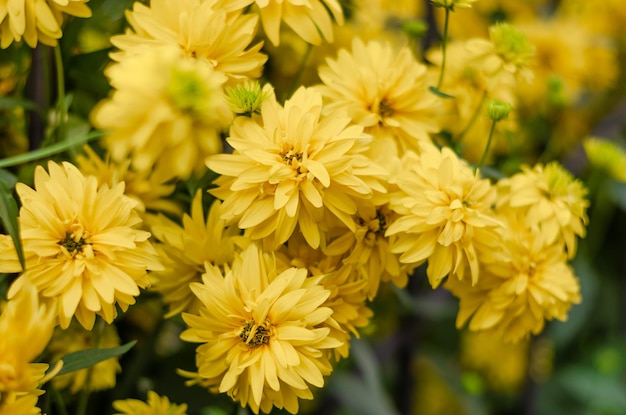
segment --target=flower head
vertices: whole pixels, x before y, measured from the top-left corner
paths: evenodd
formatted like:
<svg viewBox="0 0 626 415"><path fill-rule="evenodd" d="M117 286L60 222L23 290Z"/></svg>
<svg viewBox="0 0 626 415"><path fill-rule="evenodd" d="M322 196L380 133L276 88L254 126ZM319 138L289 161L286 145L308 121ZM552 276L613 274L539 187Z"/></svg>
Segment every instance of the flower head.
<svg viewBox="0 0 626 415"><path fill-rule="evenodd" d="M153 391L148 391L147 402L135 399L118 400L113 402L113 408L117 411L115 415L187 415L187 404L181 404L179 405L171 403L166 396L160 396Z"/></svg>
<svg viewBox="0 0 626 415"><path fill-rule="evenodd" d="M15 185L22 204L19 214L22 244L25 258L25 270L9 289L9 299L17 294L31 281L44 299L54 301L61 327L66 329L74 315L87 330L92 327L97 313L109 324L117 314L116 305L125 311L144 287L149 285L147 271L161 269L156 252L148 240L150 233L136 229L142 222L134 208L137 204L124 195L124 184L120 183L111 189L106 185L98 187L96 178L92 176L84 177L73 164L65 162L60 165L50 160L47 173L40 165L35 170L34 189L22 183ZM15 248L10 252L2 252L3 257L16 258Z"/></svg>
<svg viewBox="0 0 626 415"><path fill-rule="evenodd" d="M604 139L591 137L583 140L583 146L590 163L592 167L603 170L612 178L619 181L626 182L626 149L614 142Z"/></svg>
<svg viewBox="0 0 626 415"><path fill-rule="evenodd" d="M38 42L51 46L57 46L57 40L62 37L62 26L65 14L85 18L91 16L91 11L86 4L89 0L3 0L0 4L0 48L6 48L13 42L19 42L23 40L32 48L36 47Z"/></svg>
<svg viewBox="0 0 626 415"><path fill-rule="evenodd" d="M260 115L261 107L264 102L270 98L272 94L271 85L267 84L262 88L258 82L256 81L245 80L244 82L232 87L226 87L225 91L227 100L232 111L236 114L250 117L254 114Z"/></svg>
<svg viewBox="0 0 626 415"><path fill-rule="evenodd" d="M172 47L149 49L144 53L131 56L107 69L106 74L115 90L111 96L98 104L91 114L92 121L97 127L108 131L104 144L114 161L119 163L130 157L132 170L139 171L152 169L155 164L163 164L162 168L181 178L187 178L194 172L204 171L204 159L207 155L220 152L222 147L220 133L228 127L233 117L221 87L227 78L224 74L214 71L208 61L179 56L179 51Z"/></svg>
<svg viewBox="0 0 626 415"><path fill-rule="evenodd" d="M202 343L197 349L196 360L198 372L186 374L200 384L220 393L226 393L243 406L249 406L256 414L261 410L267 413L274 407L284 408L291 413L298 412L298 398L312 399L310 386L323 387L324 377L333 370L325 350L340 346L341 342L330 336L330 329L322 325L334 312L323 305L331 293L319 283L320 278L307 278L307 270L302 268L290 268L278 273L275 261L252 244L236 257L232 267L223 274L218 267L207 264L202 283L192 283L191 287L202 303L198 314L183 313L183 318L189 327L180 337L186 341Z"/></svg>
<svg viewBox="0 0 626 415"><path fill-rule="evenodd" d="M453 11L455 7L462 8L471 8L472 4L477 0L431 0L432 4L436 7L440 7L447 8Z"/></svg>
<svg viewBox="0 0 626 415"><path fill-rule="evenodd" d="M378 180L386 175L384 169L374 165L362 154L366 140L362 133L362 127L349 124L350 120L340 114L322 116L322 97L315 90L302 87L282 107L273 99L265 102L262 107L261 121L241 116L234 121L227 141L235 149L235 153L211 156L206 160L209 168L223 175L215 182L220 186L210 192L224 201L222 217L228 222L237 220L240 228L248 230L246 235L253 239L263 239L273 249L288 240L298 226L311 247L317 247L324 242L323 234L330 224L338 219L353 232L355 227L352 215L356 212L357 201L372 197L372 189L385 190Z"/></svg>

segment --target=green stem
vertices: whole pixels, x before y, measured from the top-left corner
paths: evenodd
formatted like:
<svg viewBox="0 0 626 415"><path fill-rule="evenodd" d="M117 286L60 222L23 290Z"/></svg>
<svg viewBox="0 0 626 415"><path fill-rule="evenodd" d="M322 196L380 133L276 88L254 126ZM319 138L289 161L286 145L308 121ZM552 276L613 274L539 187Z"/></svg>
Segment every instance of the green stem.
<svg viewBox="0 0 626 415"><path fill-rule="evenodd" d="M441 69L437 85L438 90L442 87L444 77L446 62L446 50L448 34L449 15L450 11L449 7L445 7L445 15L443 35L442 42L442 58Z"/></svg>
<svg viewBox="0 0 626 415"><path fill-rule="evenodd" d="M76 415L86 415L91 388L90 384L93 371L95 365L91 365L87 370L87 375L85 379L85 383L80 395L77 407ZM94 347L96 350L99 346L100 341L104 330L105 324L104 320L98 318L96 322L97 325L94 331Z"/></svg>
<svg viewBox="0 0 626 415"><path fill-rule="evenodd" d="M484 103L487 95L487 91L483 91L483 93L475 111L465 127L461 132L455 141L458 143L460 142L473 126L478 118Z"/></svg>
<svg viewBox="0 0 626 415"><path fill-rule="evenodd" d="M485 149L483 153L479 162L476 167L476 171L478 171L482 166L486 158L489 151L497 122L495 119L492 123L489 134Z"/></svg>
<svg viewBox="0 0 626 415"><path fill-rule="evenodd" d="M299 66L293 80L289 93L291 96L295 91L298 88L307 65L308 60L310 56L313 46L312 44L307 43L307 46Z"/></svg>
<svg viewBox="0 0 626 415"><path fill-rule="evenodd" d="M55 406L57 409L60 415L69 415L63 398L59 390L53 386L49 387L49 392L53 395L52 398L53 398L55 402Z"/></svg>
<svg viewBox="0 0 626 415"><path fill-rule="evenodd" d="M65 77L63 62L60 45L57 45L54 49L56 76L56 80L58 99L58 134L57 141L62 142L66 140L67 136L67 110L65 100L65 82L64 75Z"/></svg>

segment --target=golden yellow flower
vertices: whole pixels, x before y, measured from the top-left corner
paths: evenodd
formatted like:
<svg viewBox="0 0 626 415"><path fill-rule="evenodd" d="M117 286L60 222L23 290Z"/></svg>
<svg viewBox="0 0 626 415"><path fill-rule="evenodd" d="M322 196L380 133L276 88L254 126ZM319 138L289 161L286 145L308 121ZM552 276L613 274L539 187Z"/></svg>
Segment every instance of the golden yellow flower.
<svg viewBox="0 0 626 415"><path fill-rule="evenodd" d="M583 146L590 163L593 168L602 169L612 178L619 181L626 182L626 149L615 142L610 140L593 137L590 137L583 140Z"/></svg>
<svg viewBox="0 0 626 415"><path fill-rule="evenodd" d="M205 172L204 159L207 155L218 153L223 149L220 134L231 122L232 116L222 88L227 76L213 70L211 65L206 61L181 56L176 48L170 46L147 50L141 54L130 56L122 61L107 68L106 74L115 90L111 96L98 104L90 116L95 126L109 132L103 141L114 162L120 163L130 156L132 170L141 171L152 169L155 164L162 164L161 168L180 178L187 178L194 172L199 174Z"/></svg>
<svg viewBox="0 0 626 415"><path fill-rule="evenodd" d="M207 160L207 167L222 175L216 182L219 187L209 192L225 201L222 207L222 218L228 222L237 221L240 228L247 230L246 235L255 240L262 239L272 250L287 241L298 227L307 241L314 248L324 242L324 231L338 219L351 231L355 231L354 215L358 201L372 197L372 189L384 192L384 188L379 182L385 175L385 170L373 164L362 154L369 140L362 133L362 127L349 124L351 120L340 114L322 115L322 96L312 89L301 87L282 108L274 99L266 101L261 110L262 121L244 117L235 118L227 141L235 149L235 153L211 156Z"/></svg>
<svg viewBox="0 0 626 415"><path fill-rule="evenodd" d="M183 313L183 317L189 328L180 335L184 341L203 343L197 348L196 361L198 372L186 374L196 379L190 383L199 383L215 392L226 393L244 407L249 406L255 414L261 410L267 413L274 407L283 408L292 413L298 413L298 398L312 399L311 386L320 387L324 385L324 376L330 375L332 368L326 350L340 346L341 342L331 336L330 328L322 326L332 314L333 310L323 305L331 293L320 284L321 277L307 278L307 270L302 268L289 268L279 273L271 256L261 252L253 243L236 257L231 270L227 270L223 276L219 268L208 264L201 283L192 283L191 288L203 304L197 315Z"/></svg>
<svg viewBox="0 0 626 415"><path fill-rule="evenodd" d="M586 210L590 203L585 198L587 191L582 182L576 179L565 168L555 161L544 166L539 164L532 169L526 166L522 167L522 172L498 182L498 193L497 210L506 212L512 209L519 210L524 213L527 226L539 225L547 244L551 244L557 242L565 244L569 258L573 258L577 248L577 237L584 237L586 233L585 227L588 222Z"/></svg>
<svg viewBox="0 0 626 415"><path fill-rule="evenodd" d="M235 79L242 78L258 78L261 74L263 65L268 57L259 52L262 46L261 42L247 49L254 39L258 17L252 14L244 14L226 7L227 3L210 0L152 0L149 6L135 1L132 11L128 11L126 15L130 28L122 35L115 36L110 40L120 51L110 55L114 60L123 61L125 56L138 53L144 50L164 45L175 46L179 52L189 57L201 59L212 65L213 69ZM240 7L231 1L232 5Z"/></svg>
<svg viewBox="0 0 626 415"><path fill-rule="evenodd" d="M200 282L207 262L216 266L223 266L231 263L235 253L246 245L246 238L239 235L240 231L236 226L226 227L224 221L220 217L222 211L220 201L213 201L206 220L202 202L203 190L198 190L193 200L190 215L185 214L182 219L182 226L168 219L164 216L160 216L150 228L154 236L159 242L155 247L165 267L163 271L155 271L150 275L154 285L150 288L162 294L164 301L170 306L166 318L185 311L195 313L201 304L189 288L189 282Z"/></svg>
<svg viewBox="0 0 626 415"><path fill-rule="evenodd" d="M329 11L332 15L333 19L343 25L343 12L340 3L336 0L308 0L304 2L297 0L253 0L259 10L264 31L269 40L276 46L280 44L280 26L282 20L299 36L307 42L318 46L323 39L329 42L333 42L333 31L332 22Z"/></svg>
<svg viewBox="0 0 626 415"><path fill-rule="evenodd" d="M18 294L29 282L33 282L43 299L54 301L61 328L67 328L74 315L87 330L93 326L97 313L109 324L117 314L116 306L125 311L142 289L149 285L148 270L162 269L154 249L148 239L150 233L136 229L142 222L134 208L137 204L125 195L123 182L110 189L106 184L98 188L96 177L90 176L86 177L72 164L65 162L60 165L50 160L47 173L40 165L34 171L34 189L22 183L15 185L22 204L19 214L19 221L26 266L24 271L8 290L9 299ZM12 258L13 265L17 255L13 246L1 254L3 258ZM1 272L13 272L5 269L5 261L0 264Z"/></svg>
<svg viewBox="0 0 626 415"><path fill-rule="evenodd" d="M449 279L444 286L460 299L460 306L457 318L458 329L469 321L469 329L473 331L494 330L507 342L517 342L542 331L546 321L556 319L565 322L570 306L581 302L579 282L567 262L566 254L561 244L550 240L540 227L526 223L524 216L519 216L514 212L510 212L505 218L507 225L504 231L504 241L500 250L490 252L491 260L484 263L477 284L473 286L467 280Z"/></svg>
<svg viewBox="0 0 626 415"><path fill-rule="evenodd" d="M51 46L57 46L57 40L62 37L62 26L65 14L85 18L91 16L91 11L86 4L89 0L0 0L0 47L4 49L14 42L24 41L32 48L36 47L38 42Z"/></svg>
<svg viewBox="0 0 626 415"><path fill-rule="evenodd" d="M68 328L64 330L57 328L47 348L47 352L51 355L51 361L56 361L68 354L82 350L117 347L121 344L114 325L107 325L102 327L102 331L97 335L94 331L87 330L73 321ZM121 371L118 358L114 357L100 362L89 368L68 373L54 377L52 381L54 386L59 389L68 389L71 394L75 394L84 389L95 391L113 388L116 383L116 374Z"/></svg>
<svg viewBox="0 0 626 415"><path fill-rule="evenodd" d="M37 290L32 284L25 283L19 291L8 302L0 317L0 414L21 414L40 413L33 405L38 401L36 397L44 392L37 389L44 377L49 364L41 363L29 363L34 360L43 352L51 337L54 329L56 316L49 307L39 302Z"/></svg>
<svg viewBox="0 0 626 415"><path fill-rule="evenodd" d="M470 284L475 284L479 278L479 252L498 246L497 230L500 224L492 210L492 205L495 201L496 192L488 180L480 178L479 173L474 171L451 150L446 147L440 150L433 145L425 146L421 154L407 153L403 159L403 169L397 180L400 192L391 198L390 206L401 216L388 227L386 235L397 235L391 246L391 252L401 253L400 262L417 266L428 261L427 275L433 288L437 287L445 276L452 273L459 279L463 279L466 274L470 274Z"/></svg>
<svg viewBox="0 0 626 415"><path fill-rule="evenodd" d="M365 132L375 136L369 154L374 159L388 160L394 156L399 156L408 149L419 152L421 143L430 141L430 134L438 131L436 112L441 109L439 99L429 91L426 66L417 62L411 50L406 46L395 52L390 44L373 41L365 43L357 37L353 40L351 53L344 49L340 50L336 60L327 59L327 64L319 68L319 75L323 83L319 88L325 99L325 114L331 114L344 110L354 122L365 127Z"/></svg>
<svg viewBox="0 0 626 415"><path fill-rule="evenodd" d="M113 408L117 411L114 415L187 415L187 404L181 404L179 405L171 403L166 396L160 396L153 391L148 391L147 401L146 402L135 399L118 400L113 402Z"/></svg>

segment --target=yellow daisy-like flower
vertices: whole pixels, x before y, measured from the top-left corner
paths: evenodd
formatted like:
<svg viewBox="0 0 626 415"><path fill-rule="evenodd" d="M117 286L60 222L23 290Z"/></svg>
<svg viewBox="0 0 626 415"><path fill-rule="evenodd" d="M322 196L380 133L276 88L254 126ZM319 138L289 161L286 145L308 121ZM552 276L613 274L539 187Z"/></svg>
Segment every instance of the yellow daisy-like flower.
<svg viewBox="0 0 626 415"><path fill-rule="evenodd" d="M579 282L568 263L562 244L550 242L545 232L537 226L528 226L523 218L509 212L502 249L493 254L493 259L483 266L477 283L474 287L467 280L448 279L445 287L460 299L460 307L457 319L457 327L461 327L469 320L469 329L473 331L494 330L507 342L517 342L543 330L546 321L555 319L565 321L570 307L581 301Z"/></svg>
<svg viewBox="0 0 626 415"><path fill-rule="evenodd" d="M118 400L113 402L113 408L117 411L114 415L187 415L187 404L181 404L179 405L171 403L166 396L160 396L153 391L148 391L147 402L135 399Z"/></svg>
<svg viewBox="0 0 626 415"><path fill-rule="evenodd" d="M9 289L9 299L18 294L29 282L33 282L43 299L54 301L61 328L67 328L74 315L86 330L93 326L96 314L101 316L108 324L117 316L116 305L125 311L144 287L149 285L148 270L162 269L154 249L149 241L150 233L136 229L142 222L134 208L137 204L125 195L123 182L110 189L106 184L98 187L96 178L92 176L84 177L73 164L65 162L60 165L50 160L47 173L40 165L34 171L34 189L20 182L15 187L21 201L19 216L22 243L25 259L25 270ZM4 258L12 260L0 262L0 272L12 272L18 257L13 246L0 254Z"/></svg>
<svg viewBox="0 0 626 415"><path fill-rule="evenodd" d="M85 330L81 325L72 322L67 330L61 330L57 328L47 348L47 352L51 355L51 361L56 361L68 354L82 350L117 347L121 344L114 325L104 325L96 341L96 336L94 331ZM114 357L100 362L89 368L68 373L54 377L52 381L55 387L59 389L68 389L71 394L75 394L84 389L95 391L110 389L115 386L117 373L122 371L118 358Z"/></svg>
<svg viewBox="0 0 626 415"><path fill-rule="evenodd" d="M401 253L400 262L417 266L428 260L427 274L432 288L437 287L445 276L452 273L462 280L468 271L470 278L470 284L475 284L479 278L479 252L492 248L498 244L497 229L500 224L492 211L492 205L495 201L496 193L488 180L482 179L450 149L445 147L441 150L429 144L419 156L409 152L403 159L403 170L397 180L400 192L392 197L390 205L401 216L387 228L386 235L397 235L397 239L391 244L391 252Z"/></svg>
<svg viewBox="0 0 626 415"><path fill-rule="evenodd" d="M420 152L420 143L430 142L429 134L438 131L436 112L441 109L439 99L428 90L427 70L426 66L416 61L412 51L406 46L396 53L390 43L383 43L372 41L365 43L357 37L353 41L351 52L341 48L336 60L327 59L327 65L319 67L319 75L323 83L319 88L325 99L325 114L331 114L344 110L354 122L365 127L365 132L376 136L369 154L375 159L389 159L394 156L399 156L408 149Z"/></svg>
<svg viewBox="0 0 626 415"><path fill-rule="evenodd" d="M220 217L222 212L221 203L217 201L213 202L206 219L202 204L202 190L198 190L193 200L190 215L184 214L181 226L161 215L150 228L154 236L160 243L154 245L165 267L164 271L156 271L150 274L153 284L152 289L162 294L164 301L170 306L166 318L185 311L195 313L201 304L189 288L189 282L201 282L201 276L205 270L205 262L217 266L223 266L232 262L235 253L246 245L246 238L240 235L240 230L234 226L226 227L224 222Z"/></svg>
<svg viewBox="0 0 626 415"><path fill-rule="evenodd" d="M130 156L132 170L141 171L152 169L155 164L163 164L162 168L175 176L187 178L194 172L199 174L205 171L204 159L207 155L218 153L222 150L220 133L230 125L232 116L222 88L226 78L224 74L214 71L207 61L181 56L175 47L165 47L147 50L142 54L131 56L107 68L106 74L115 90L111 97L99 103L90 115L95 127L108 131L104 143L113 160L120 163Z"/></svg>
<svg viewBox="0 0 626 415"><path fill-rule="evenodd" d="M577 237L584 237L586 233L585 227L588 222L586 210L590 203L585 198L587 191L582 182L576 179L562 166L557 162L552 162L544 166L540 164L532 168L522 166L522 172L498 181L498 195L497 210L505 212L511 209L519 210L523 212L528 227L538 224L548 244L559 242L565 244L569 258L573 258L577 248Z"/></svg>
<svg viewBox="0 0 626 415"><path fill-rule="evenodd" d="M38 409L33 407L37 401L37 396L44 392L36 388L41 384L49 364L41 363L30 363L43 352L51 337L54 329L56 315L45 305L40 303L36 288L31 284L26 283L18 293L7 303L6 307L0 316L0 413L9 415L39 413Z"/></svg>
<svg viewBox="0 0 626 415"><path fill-rule="evenodd" d="M325 376L330 374L332 369L326 350L340 346L341 342L330 336L330 328L321 326L333 313L332 309L322 306L331 293L320 285L320 278L307 278L307 270L302 268L290 268L278 273L274 259L262 253L253 243L236 258L231 269L224 274L218 268L208 264L202 283L191 283L191 288L203 304L198 315L183 313L183 318L189 327L180 337L186 341L202 343L197 349L196 359L198 372L186 374L214 392L227 393L244 407L249 406L255 414L260 410L269 413L273 407L283 408L292 413L298 412L298 398L312 399L311 385L322 388Z"/></svg>
<svg viewBox="0 0 626 415"><path fill-rule="evenodd" d="M594 137L590 137L583 140L583 146L590 163L592 167L604 170L611 178L619 181L626 182L626 149L614 142L609 140Z"/></svg>
<svg viewBox="0 0 626 415"><path fill-rule="evenodd" d="M62 26L65 14L86 18L91 16L91 11L86 4L89 0L0 0L0 47L4 49L11 45L14 41L19 42L23 40L32 48L36 47L38 42L51 46L57 46L57 40L62 37Z"/></svg>
<svg viewBox="0 0 626 415"><path fill-rule="evenodd" d="M112 37L111 43L121 50L110 55L113 59L121 62L127 54L135 54L147 49L165 45L175 46L179 52L186 56L204 60L212 65L214 70L225 74L230 78L258 78L261 74L263 65L268 58L259 52L262 46L262 41L247 50L255 35L258 17L251 14L244 15L228 7L226 2L219 2L211 0L152 0L149 6L135 1L132 11L128 11L126 15L130 27L125 34Z"/></svg>
<svg viewBox="0 0 626 415"><path fill-rule="evenodd" d="M280 25L283 20L297 35L310 44L319 45L323 39L329 42L333 42L333 32L332 21L328 11L339 24L343 24L343 12L340 3L336 0L253 0L259 10L264 31L269 40L276 46L280 44Z"/></svg>
<svg viewBox="0 0 626 415"><path fill-rule="evenodd" d="M211 156L207 160L208 167L222 175L215 183L220 186L210 192L223 200L222 217L229 222L237 221L240 228L248 230L246 235L255 240L262 239L272 250L287 241L297 226L312 247L318 247L324 240L323 235L330 222L339 219L350 231L355 231L354 215L358 201L372 197L372 189L384 192L384 187L377 181L386 175L385 170L371 163L362 153L366 149L367 139L362 133L362 127L350 124L350 119L341 115L322 116L322 96L312 89L301 87L283 107L271 99L262 104L261 121L245 117L236 118L227 141L235 149L235 153Z"/></svg>

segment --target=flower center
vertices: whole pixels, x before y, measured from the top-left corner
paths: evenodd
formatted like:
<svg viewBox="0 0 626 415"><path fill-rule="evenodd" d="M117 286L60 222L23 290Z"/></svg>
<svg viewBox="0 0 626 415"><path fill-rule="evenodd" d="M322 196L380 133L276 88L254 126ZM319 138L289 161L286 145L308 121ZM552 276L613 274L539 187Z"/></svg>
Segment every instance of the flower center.
<svg viewBox="0 0 626 415"><path fill-rule="evenodd" d="M66 236L61 240L57 243L66 250L72 256L79 254L83 252L83 247L88 244L84 238L78 237L73 233L66 232Z"/></svg>
<svg viewBox="0 0 626 415"><path fill-rule="evenodd" d="M378 113L381 119L385 120L384 119L392 116L394 112L393 108L389 102L386 98L383 98L379 104L378 109Z"/></svg>
<svg viewBox="0 0 626 415"><path fill-rule="evenodd" d="M307 172L303 165L303 153L291 149L287 150L283 150L280 154L284 164L294 169L297 174L301 174Z"/></svg>
<svg viewBox="0 0 626 415"><path fill-rule="evenodd" d="M253 320L246 321L239 336L245 344L246 343L249 347L256 348L265 345L269 343L270 337L269 322L265 321L263 325L259 325Z"/></svg>

